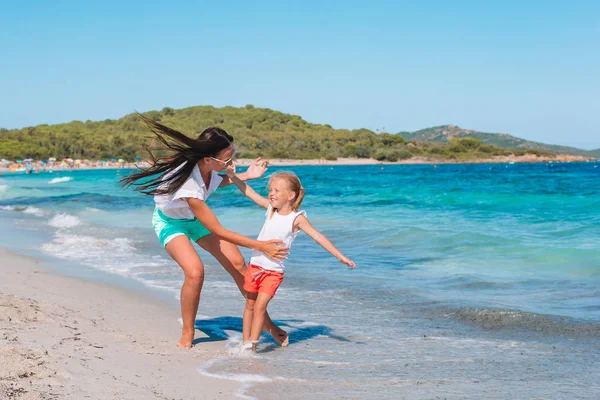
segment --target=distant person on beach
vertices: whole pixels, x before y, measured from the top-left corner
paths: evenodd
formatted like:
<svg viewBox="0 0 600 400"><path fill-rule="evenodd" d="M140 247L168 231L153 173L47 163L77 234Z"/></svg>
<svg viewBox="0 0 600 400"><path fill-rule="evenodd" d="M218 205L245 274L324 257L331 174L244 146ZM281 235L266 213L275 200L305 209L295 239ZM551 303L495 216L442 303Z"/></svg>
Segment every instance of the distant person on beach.
<svg viewBox="0 0 600 400"><path fill-rule="evenodd" d="M257 239L263 241L281 240L288 249L300 231L304 232L344 264L355 269L355 263L344 255L322 234L310 224L304 211L299 211L305 192L298 177L291 172L280 172L273 175L269 181L269 191L268 198L262 197L235 175L235 166L228 166L227 175L243 194L260 206L266 209L266 219ZM252 257L245 275L244 288L247 292L247 298L243 318L243 345L245 349L256 350L265 319L268 318L267 307L283 280L286 267L282 258L274 258L259 249L253 249ZM287 339L282 345L287 345Z"/></svg>
<svg viewBox="0 0 600 400"><path fill-rule="evenodd" d="M287 254L287 247L281 246L281 240L258 241L225 229L205 202L209 195L218 188L232 183L231 178L217 174L231 165L235 151L233 144L234 139L225 130L215 127L207 128L195 139L140 115L141 119L155 135L168 154L158 156L149 150L151 160L149 166L120 180L124 186L134 185L137 191L154 196L155 208L152 220L156 234L169 255L179 264L185 276L181 292L181 311L183 322L182 336L177 343L178 347L191 348L195 333L195 320L204 279L204 264L190 241L194 242L214 256L233 278L242 294L246 295L243 287L246 268L244 259L236 245L247 247L265 254L275 260L283 260ZM242 176L242 180L258 178L264 174L269 163L258 158ZM280 344L287 341L287 333L275 325L267 315L265 319L264 329Z"/></svg>

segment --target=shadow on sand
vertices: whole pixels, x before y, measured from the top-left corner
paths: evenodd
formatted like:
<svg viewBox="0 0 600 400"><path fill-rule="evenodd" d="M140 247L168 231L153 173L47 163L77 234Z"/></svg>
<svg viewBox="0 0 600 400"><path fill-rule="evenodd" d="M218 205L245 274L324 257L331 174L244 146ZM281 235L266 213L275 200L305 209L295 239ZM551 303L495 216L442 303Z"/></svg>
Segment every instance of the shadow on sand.
<svg viewBox="0 0 600 400"><path fill-rule="evenodd" d="M226 341L229 337L228 331L234 331L242 334L242 318L229 316L225 316L209 319L199 319L195 321L195 328L203 332L207 337L197 338L193 341L194 345L202 343L220 341ZM318 336L324 336L333 339L346 342L351 342L349 339L335 334L329 327L321 325L316 325L295 327L294 325L303 325L305 321L299 320L276 320L275 323L288 332L290 345L306 341ZM261 337L261 343L267 346L261 346L260 353L269 352L280 347L271 336L264 333Z"/></svg>

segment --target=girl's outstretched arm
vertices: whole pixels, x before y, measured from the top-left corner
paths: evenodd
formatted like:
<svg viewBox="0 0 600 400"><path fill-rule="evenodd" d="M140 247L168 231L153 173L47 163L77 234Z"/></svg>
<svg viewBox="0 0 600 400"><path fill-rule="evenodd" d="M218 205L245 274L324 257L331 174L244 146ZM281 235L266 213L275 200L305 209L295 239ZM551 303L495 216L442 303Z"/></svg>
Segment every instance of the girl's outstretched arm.
<svg viewBox="0 0 600 400"><path fill-rule="evenodd" d="M227 175L229 178L237 187L242 193L253 201L258 205L266 209L270 203L268 199L260 195L244 182L236 175L234 167L227 167Z"/></svg>
<svg viewBox="0 0 600 400"><path fill-rule="evenodd" d="M238 174L239 180L245 181L255 179L261 177L266 171L269 164L269 160L263 160L259 156L249 167L245 172ZM227 186L234 183L233 182L229 175L221 176L223 179L219 185L219 187Z"/></svg>
<svg viewBox="0 0 600 400"><path fill-rule="evenodd" d="M299 215L294 222L294 226L303 231L310 237L314 240L334 256L342 263L352 268L356 267L355 263L342 254L330 241L326 236L322 234L316 229L311 225L307 218L303 215Z"/></svg>
<svg viewBox="0 0 600 400"><path fill-rule="evenodd" d="M205 202L201 200L193 198L188 198L187 201L196 218L212 233L222 239L237 245L261 251L270 257L279 260L284 260L287 256L289 252L287 247L281 247L282 241L280 240L258 241L228 230L222 226L214 214Z"/></svg>

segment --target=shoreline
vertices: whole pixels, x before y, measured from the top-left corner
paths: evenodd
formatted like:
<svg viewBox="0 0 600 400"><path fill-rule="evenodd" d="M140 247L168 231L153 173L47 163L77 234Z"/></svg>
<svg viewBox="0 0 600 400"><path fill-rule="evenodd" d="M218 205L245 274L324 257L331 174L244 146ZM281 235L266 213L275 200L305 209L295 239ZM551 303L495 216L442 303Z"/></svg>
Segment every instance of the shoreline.
<svg viewBox="0 0 600 400"><path fill-rule="evenodd" d="M49 399L113 398L128 399L158 398L163 399L186 399L190 398L223 399L235 398L240 389L240 383L201 375L197 370L198 366L223 355L226 351L221 341L201 340L205 335L198 330L197 338L203 342L189 350L180 349L174 346L180 332L178 309L139 293L104 284L61 275L43 266L39 260L18 255L7 249L0 248L2 278L0 282L0 339L0 362L3 367L0 373L0 398Z"/></svg>
<svg viewBox="0 0 600 400"><path fill-rule="evenodd" d="M582 156L558 155L551 157L542 157L531 154L520 156L497 156L483 159L465 160L434 159L425 157L414 157L406 160L390 161L381 161L370 158L339 158L335 160L317 159L285 159L277 158L269 159L271 166L333 166L386 165L422 165L467 164L492 164L515 163L546 163L597 162L598 159ZM37 172L50 172L54 173L69 172L80 170L110 170L133 169L140 165L139 163L127 163L122 166L83 166L75 168L56 168L49 171L45 170ZM239 159L234 162L238 166L249 166L255 159ZM7 167L0 167L0 174L24 174L24 171L13 172Z"/></svg>
<svg viewBox="0 0 600 400"><path fill-rule="evenodd" d="M277 166L327 165L329 166L344 165L421 165L428 164L432 165L439 164L475 164L498 163L536 163L559 162L594 162L596 159L580 156L562 155L558 155L551 157L541 157L531 154L521 156L499 156L482 159L468 160L453 160L435 159L424 157L413 157L409 159L394 161L381 161L370 158L339 158L336 160L314 159L307 160L291 159L270 159L271 165ZM242 166L246 166L251 164L254 160L250 159L237 159L235 165Z"/></svg>

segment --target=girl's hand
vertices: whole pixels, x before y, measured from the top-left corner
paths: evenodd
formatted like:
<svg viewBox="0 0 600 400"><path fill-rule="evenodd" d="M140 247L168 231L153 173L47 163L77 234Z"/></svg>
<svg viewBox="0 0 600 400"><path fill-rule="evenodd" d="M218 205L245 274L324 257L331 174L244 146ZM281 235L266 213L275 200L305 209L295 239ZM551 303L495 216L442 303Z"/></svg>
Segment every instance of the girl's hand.
<svg viewBox="0 0 600 400"><path fill-rule="evenodd" d="M235 164L231 163L233 164L227 166L226 173L227 176L231 178L235 176L236 169Z"/></svg>
<svg viewBox="0 0 600 400"><path fill-rule="evenodd" d="M250 166L246 172L246 177L249 179L255 179L261 177L266 171L269 164L269 160L263 160L259 156Z"/></svg>
<svg viewBox="0 0 600 400"><path fill-rule="evenodd" d="M346 257L342 255L338 259L340 262L346 265L351 268L355 268L356 266L356 265L353 261Z"/></svg>
<svg viewBox="0 0 600 400"><path fill-rule="evenodd" d="M263 241L260 249L259 250L269 257L276 260L281 261L285 260L289 252L289 247L283 247L283 241L276 239L267 241Z"/></svg>

